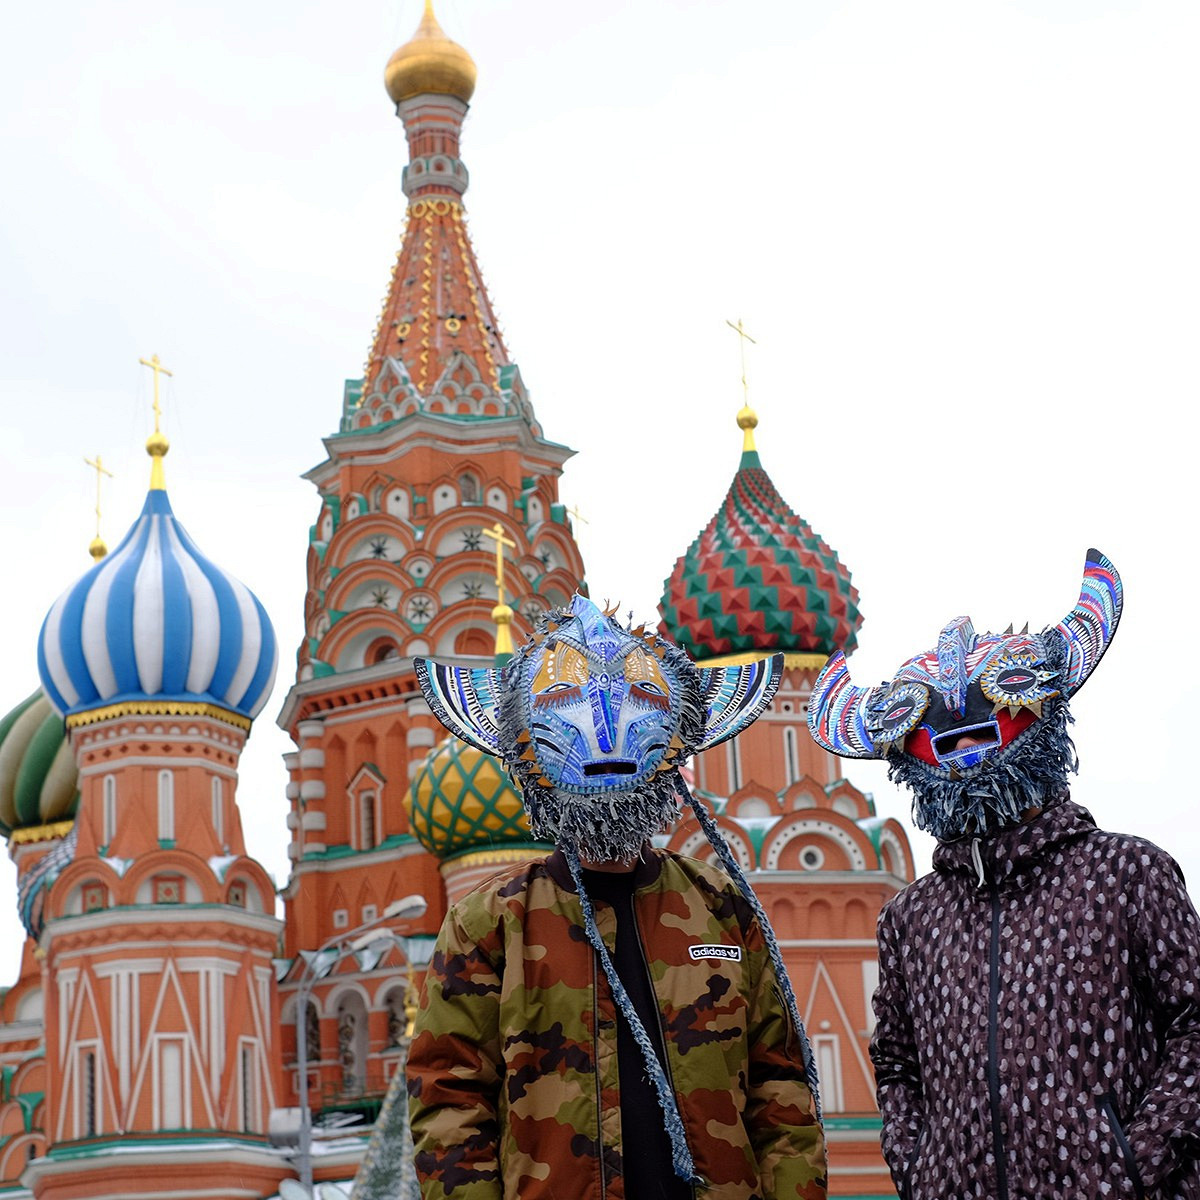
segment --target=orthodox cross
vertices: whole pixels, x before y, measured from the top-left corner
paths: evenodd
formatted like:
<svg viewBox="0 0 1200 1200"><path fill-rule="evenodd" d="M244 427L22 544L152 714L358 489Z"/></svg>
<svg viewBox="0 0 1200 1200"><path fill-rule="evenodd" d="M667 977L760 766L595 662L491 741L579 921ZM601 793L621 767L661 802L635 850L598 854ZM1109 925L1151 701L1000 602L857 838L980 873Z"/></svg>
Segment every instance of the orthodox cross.
<svg viewBox="0 0 1200 1200"><path fill-rule="evenodd" d="M505 602L503 576L504 546L509 546L515 550L517 543L513 540L506 537L501 523L497 522L491 529L481 529L483 535L495 541L496 559L496 579L498 603L502 604Z"/></svg>
<svg viewBox="0 0 1200 1200"><path fill-rule="evenodd" d="M155 417L155 433L160 433L160 423L161 411L159 388L161 374L173 378L173 372L163 366L157 354L154 354L150 359L140 358L138 362L154 370L154 394L153 409Z"/></svg>
<svg viewBox="0 0 1200 1200"><path fill-rule="evenodd" d="M84 463L96 471L96 504L95 508L96 518L96 537L100 538L101 498L102 475L113 479L113 473L103 466L101 455L97 454L94 460L84 457Z"/></svg>
<svg viewBox="0 0 1200 1200"><path fill-rule="evenodd" d="M740 316L736 325L727 319L726 324L738 334L741 366L741 380L744 398L744 404L748 406L748 388L746 376L745 349L745 344L748 340L752 344L758 344L745 330Z"/></svg>
<svg viewBox="0 0 1200 1200"><path fill-rule="evenodd" d="M578 521L586 524L590 523L579 511L578 506L574 506L566 511Z"/></svg>

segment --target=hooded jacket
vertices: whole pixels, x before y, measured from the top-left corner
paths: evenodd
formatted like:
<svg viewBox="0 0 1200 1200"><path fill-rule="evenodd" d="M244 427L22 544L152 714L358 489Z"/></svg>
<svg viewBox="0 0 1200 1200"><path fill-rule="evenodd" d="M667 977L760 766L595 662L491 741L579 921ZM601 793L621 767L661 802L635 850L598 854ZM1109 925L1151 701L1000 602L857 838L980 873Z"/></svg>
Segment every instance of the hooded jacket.
<svg viewBox="0 0 1200 1200"><path fill-rule="evenodd" d="M425 982L407 1066L416 1167L425 1200L622 1200L625 1173L638 1167L623 1160L617 1052L617 1009L594 951L585 938L581 906L563 855L559 853L510 868L454 905L443 924ZM670 1078L698 1176L697 1197L712 1200L825 1200L826 1152L798 1040L786 1013L760 928L748 904L726 875L713 867L663 851L648 851L637 865L632 905L661 1021ZM617 925L612 907L596 901L596 923L611 952Z"/></svg>
<svg viewBox="0 0 1200 1200"><path fill-rule="evenodd" d="M1026 824L986 837L939 844L933 870L890 901L879 920L880 984L874 1000L877 1023L871 1046L883 1123L883 1151L903 1200L1092 1200L1151 1197L1157 1200L1200 1200L1200 925L1175 862L1158 847L1137 838L1099 831L1088 813L1068 799Z"/></svg>

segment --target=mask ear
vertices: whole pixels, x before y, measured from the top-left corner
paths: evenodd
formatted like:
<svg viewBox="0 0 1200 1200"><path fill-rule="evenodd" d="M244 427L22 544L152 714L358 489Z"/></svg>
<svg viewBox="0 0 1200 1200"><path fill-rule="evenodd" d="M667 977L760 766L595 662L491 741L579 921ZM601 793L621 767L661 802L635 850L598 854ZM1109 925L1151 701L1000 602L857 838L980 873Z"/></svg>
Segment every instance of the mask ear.
<svg viewBox="0 0 1200 1200"><path fill-rule="evenodd" d="M499 691L499 673L489 668L460 668L416 657L413 663L417 679L426 700L434 714L447 729L464 741L488 754L500 756L497 710Z"/></svg>
<svg viewBox="0 0 1200 1200"><path fill-rule="evenodd" d="M706 750L736 735L755 721L772 699L782 679L783 655L777 654L768 658L746 664L699 669L701 694L706 713L703 736L694 751Z"/></svg>

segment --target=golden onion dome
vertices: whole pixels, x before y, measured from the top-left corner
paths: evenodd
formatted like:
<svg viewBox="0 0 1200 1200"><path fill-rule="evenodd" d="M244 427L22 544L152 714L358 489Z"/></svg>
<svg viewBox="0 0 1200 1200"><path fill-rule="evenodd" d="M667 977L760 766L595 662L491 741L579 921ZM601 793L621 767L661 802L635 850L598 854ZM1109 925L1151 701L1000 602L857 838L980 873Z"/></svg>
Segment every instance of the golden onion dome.
<svg viewBox="0 0 1200 1200"><path fill-rule="evenodd" d="M423 17L413 38L398 49L390 58L385 69L385 86L394 103L422 94L441 94L454 96L466 104L474 93L477 73L475 62L465 49L447 37L436 20L431 0L426 0Z"/></svg>

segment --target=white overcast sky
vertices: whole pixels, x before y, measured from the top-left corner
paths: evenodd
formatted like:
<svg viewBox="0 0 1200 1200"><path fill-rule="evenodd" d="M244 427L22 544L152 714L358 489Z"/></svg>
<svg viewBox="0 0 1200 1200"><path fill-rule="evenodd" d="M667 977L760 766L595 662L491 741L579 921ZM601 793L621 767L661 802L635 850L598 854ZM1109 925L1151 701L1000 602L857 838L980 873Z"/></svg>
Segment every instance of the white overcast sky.
<svg viewBox="0 0 1200 1200"><path fill-rule="evenodd" d="M472 236L509 342L548 435L579 450L562 477L562 496L589 520L577 527L593 592L651 617L671 566L720 503L740 454L737 344L724 320L741 316L758 341L747 364L763 462L780 490L851 567L865 619L853 675L874 684L964 611L982 628L1057 622L1074 602L1085 548L1101 547L1125 576L1127 611L1112 651L1074 704L1082 769L1074 791L1104 826L1146 834L1178 856L1197 895L1200 867L1193 718L1199 707L1194 412L1198 387L1200 4L1120 0L609 0L437 0L441 24L476 57L480 79L463 140ZM36 687L35 638L46 608L87 565L95 481L81 459L100 452L117 474L105 490L103 533L113 547L139 511L148 481L149 377L137 358L157 352L176 373L166 392L167 486L177 514L209 556L247 583L267 605L283 647L277 688L245 752L239 797L250 848L283 883L286 873L285 736L272 725L293 676L315 490L298 476L324 457L320 438L337 428L343 379L360 374L403 223L405 142L381 83L386 57L416 29L421 0L207 0L205 4L68 3L10 6L0 47L0 484L8 568L0 598L0 713ZM846 770L887 812L907 821L908 804L870 762ZM931 839L913 832L919 863L928 864ZM16 961L15 918L0 965Z"/></svg>

